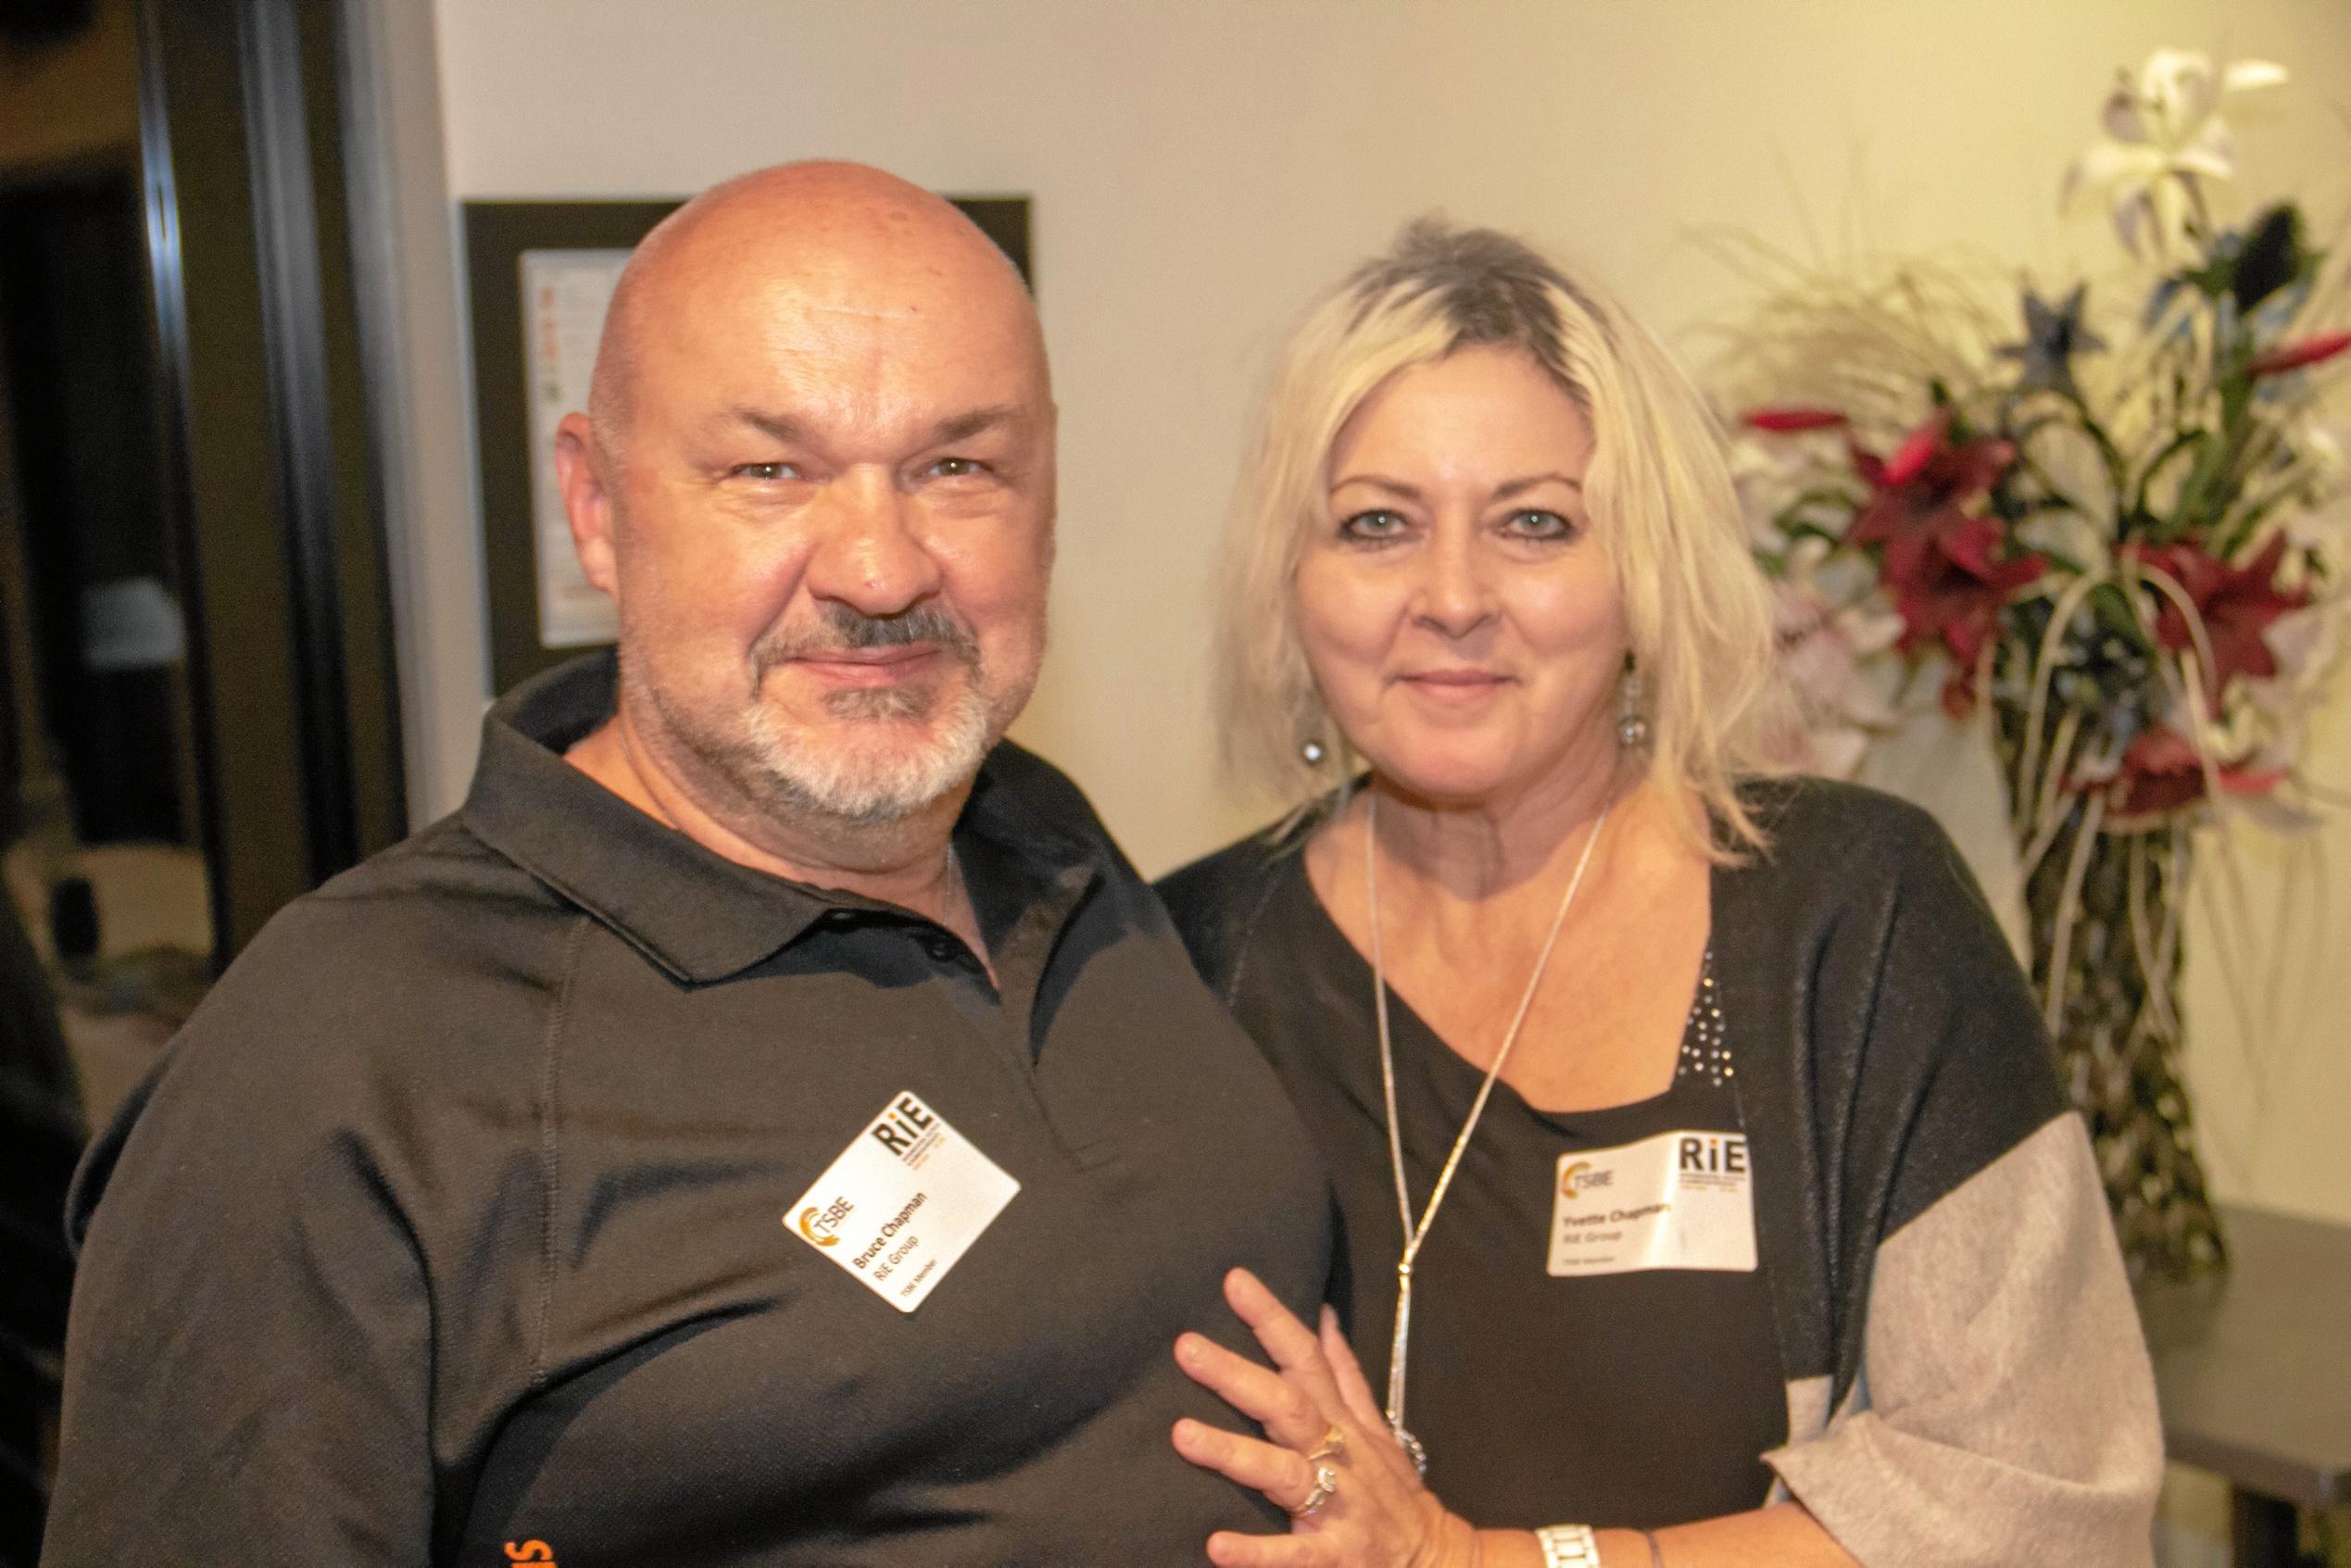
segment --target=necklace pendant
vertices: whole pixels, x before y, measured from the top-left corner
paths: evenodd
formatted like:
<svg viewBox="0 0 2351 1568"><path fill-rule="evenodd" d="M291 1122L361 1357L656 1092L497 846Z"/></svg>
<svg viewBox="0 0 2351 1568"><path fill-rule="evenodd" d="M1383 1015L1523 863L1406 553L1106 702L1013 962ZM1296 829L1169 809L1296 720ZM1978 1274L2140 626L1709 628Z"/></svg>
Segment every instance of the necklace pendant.
<svg viewBox="0 0 2351 1568"><path fill-rule="evenodd" d="M1391 1424L1389 1430L1393 1437L1421 1476L1426 1477L1428 1461L1425 1447L1416 1436L1400 1424Z"/></svg>

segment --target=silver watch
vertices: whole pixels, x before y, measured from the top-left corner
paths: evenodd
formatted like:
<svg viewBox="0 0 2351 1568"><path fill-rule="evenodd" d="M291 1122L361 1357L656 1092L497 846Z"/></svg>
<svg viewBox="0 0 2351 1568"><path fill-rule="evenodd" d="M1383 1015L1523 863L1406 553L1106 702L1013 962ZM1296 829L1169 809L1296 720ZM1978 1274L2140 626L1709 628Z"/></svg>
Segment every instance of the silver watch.
<svg viewBox="0 0 2351 1568"><path fill-rule="evenodd" d="M1543 1554L1545 1568L1600 1568L1600 1557L1592 1530L1586 1524L1547 1526L1535 1532Z"/></svg>

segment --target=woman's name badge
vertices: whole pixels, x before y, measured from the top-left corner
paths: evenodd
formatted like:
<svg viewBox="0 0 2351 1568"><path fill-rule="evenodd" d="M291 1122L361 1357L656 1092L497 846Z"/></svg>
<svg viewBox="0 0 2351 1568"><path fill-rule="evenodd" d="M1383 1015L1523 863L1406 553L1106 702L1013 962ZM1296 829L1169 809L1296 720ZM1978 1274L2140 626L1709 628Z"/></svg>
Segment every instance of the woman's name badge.
<svg viewBox="0 0 2351 1568"><path fill-rule="evenodd" d="M1564 1154L1557 1163L1548 1273L1554 1276L1616 1273L1663 1269L1753 1272L1756 1257L1747 1139L1738 1133L1668 1132L1616 1148Z"/></svg>
<svg viewBox="0 0 2351 1568"><path fill-rule="evenodd" d="M910 1091L896 1097L784 1215L784 1224L902 1312L911 1313L941 1281L1019 1190L1019 1184Z"/></svg>

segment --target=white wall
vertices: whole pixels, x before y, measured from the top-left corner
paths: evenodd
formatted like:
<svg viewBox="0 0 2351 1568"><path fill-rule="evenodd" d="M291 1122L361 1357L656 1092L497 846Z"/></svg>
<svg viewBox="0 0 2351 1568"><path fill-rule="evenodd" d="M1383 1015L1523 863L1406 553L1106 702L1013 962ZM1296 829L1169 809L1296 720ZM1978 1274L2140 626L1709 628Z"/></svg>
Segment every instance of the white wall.
<svg viewBox="0 0 2351 1568"><path fill-rule="evenodd" d="M755 164L822 154L867 159L948 192L1034 194L1037 282L1063 410L1062 540L1052 658L1021 735L1076 774L1146 871L1166 868L1252 825L1261 812L1219 784L1203 693L1210 554L1250 395L1278 334L1305 295L1427 207L1529 233L1594 264L1669 333L1683 334L1741 291L1700 236L1737 229L1795 249L1966 251L2054 279L2111 256L2101 222L2054 212L2059 172L2094 130L2094 105L2112 69L2166 42L2281 59L2297 77L2243 138L2261 190L2286 185L2344 208L2351 7L2332 0L2063 4L2056 0L435 0L443 150L450 195L553 198L683 194ZM2203 962L2193 979L2207 1116L2238 1155L2221 1170L2228 1191L2351 1221L2351 1181L2336 1159L2332 1110L2351 1103L2351 980L2330 972L2324 1006L2256 1053L2274 1063L2267 1118L2257 1123ZM461 793L483 681L471 516L444 504L410 543L424 705L419 803L446 808ZM463 419L462 385L443 383L409 398L443 424ZM2351 725L2337 723L2320 766L2351 783ZM2329 835L2335 862L2351 867L2351 825Z"/></svg>

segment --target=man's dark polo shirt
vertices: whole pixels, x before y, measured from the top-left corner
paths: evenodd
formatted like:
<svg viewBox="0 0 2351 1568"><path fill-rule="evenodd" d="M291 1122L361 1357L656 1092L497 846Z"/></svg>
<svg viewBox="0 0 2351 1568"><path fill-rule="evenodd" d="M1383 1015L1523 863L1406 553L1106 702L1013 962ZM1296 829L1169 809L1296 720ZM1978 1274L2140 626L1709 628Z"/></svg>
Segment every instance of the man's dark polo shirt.
<svg viewBox="0 0 2351 1568"><path fill-rule="evenodd" d="M714 856L608 794L559 756L611 709L611 660L597 657L534 682L489 715L477 780L464 810L288 909L234 966L82 1172L73 1214L87 1235L69 1336L63 1469L44 1561L58 1566L471 1564L1195 1564L1214 1528L1279 1529L1277 1512L1174 1454L1168 1430L1180 1415L1237 1424L1173 1364L1183 1329L1244 1343L1218 1292L1224 1269L1250 1265L1302 1312L1319 1300L1329 1260L1327 1189L1270 1071L1199 982L1159 909L1066 779L1010 745L991 756L954 837L1003 988L945 930L894 908L760 874ZM919 1310L904 1315L786 1227L787 1208L895 1097L911 1090L1022 1185Z"/></svg>

